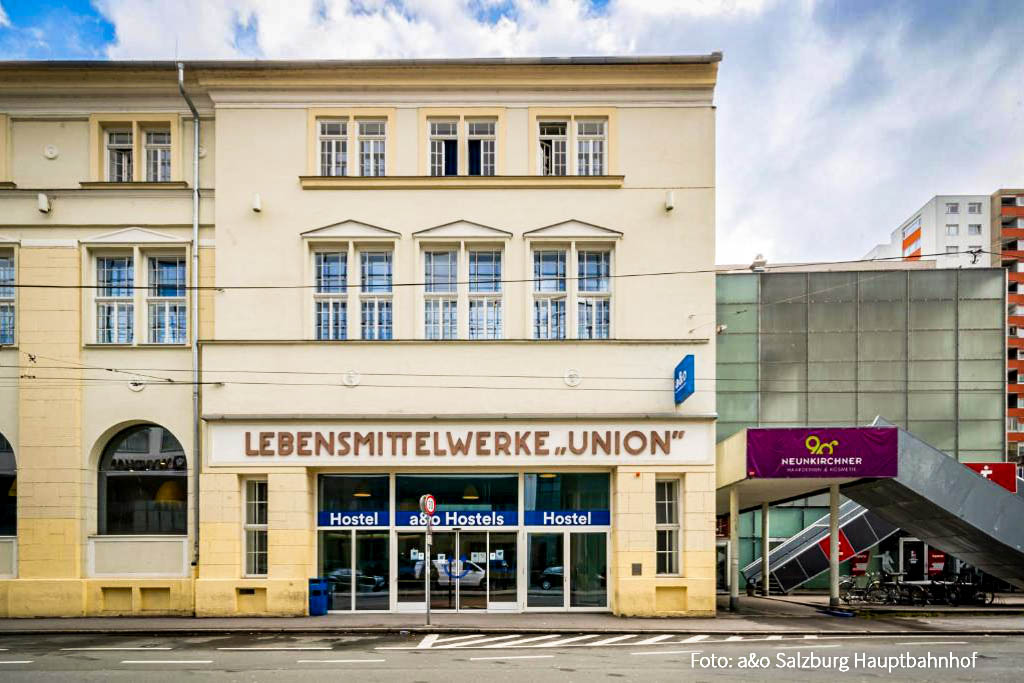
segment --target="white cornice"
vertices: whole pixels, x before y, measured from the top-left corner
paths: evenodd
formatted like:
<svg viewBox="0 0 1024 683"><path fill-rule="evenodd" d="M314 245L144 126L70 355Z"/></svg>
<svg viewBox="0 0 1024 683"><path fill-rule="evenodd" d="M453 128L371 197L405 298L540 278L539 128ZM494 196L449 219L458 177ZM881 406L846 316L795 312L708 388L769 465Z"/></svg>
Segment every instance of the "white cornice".
<svg viewBox="0 0 1024 683"><path fill-rule="evenodd" d="M337 223L314 229L301 233L302 238L339 238L351 239L378 238L395 239L401 237L401 233L350 219Z"/></svg>
<svg viewBox="0 0 1024 683"><path fill-rule="evenodd" d="M82 240L83 243L92 244L122 244L126 243L139 244L171 243L180 244L188 241L177 237L136 227L132 227L89 237Z"/></svg>
<svg viewBox="0 0 1024 683"><path fill-rule="evenodd" d="M623 233L618 231L577 220L569 220L525 232L524 237L528 239L545 238L578 239L597 239L604 240L621 238Z"/></svg>

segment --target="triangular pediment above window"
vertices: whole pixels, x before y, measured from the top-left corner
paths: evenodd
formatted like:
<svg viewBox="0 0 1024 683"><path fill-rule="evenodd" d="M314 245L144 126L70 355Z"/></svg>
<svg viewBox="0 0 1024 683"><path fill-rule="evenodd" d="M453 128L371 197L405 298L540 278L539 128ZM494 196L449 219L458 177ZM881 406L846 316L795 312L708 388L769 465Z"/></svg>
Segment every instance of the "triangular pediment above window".
<svg viewBox="0 0 1024 683"><path fill-rule="evenodd" d="M576 220L569 220L525 232L523 237L532 238L549 238L576 239L618 239L622 237L622 232Z"/></svg>
<svg viewBox="0 0 1024 683"><path fill-rule="evenodd" d="M394 239L401 236L398 232L353 220L346 220L341 222L304 232L300 235L304 238L328 238L349 239L382 238Z"/></svg>
<svg viewBox="0 0 1024 683"><path fill-rule="evenodd" d="M152 244L156 243L179 244L188 242L189 240L170 235L136 227L132 227L97 235L81 240L87 244L109 244L113 243L120 244Z"/></svg>
<svg viewBox="0 0 1024 683"><path fill-rule="evenodd" d="M413 233L415 238L446 239L482 239L505 240L512 238L512 233L485 225L463 220L453 222L425 229Z"/></svg>

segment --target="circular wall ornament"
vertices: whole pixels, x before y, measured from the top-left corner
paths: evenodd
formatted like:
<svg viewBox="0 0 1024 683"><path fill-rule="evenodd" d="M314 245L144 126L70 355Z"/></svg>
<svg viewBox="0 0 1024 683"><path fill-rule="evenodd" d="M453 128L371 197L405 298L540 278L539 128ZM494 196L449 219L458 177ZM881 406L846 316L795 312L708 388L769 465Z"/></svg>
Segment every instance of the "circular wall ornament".
<svg viewBox="0 0 1024 683"><path fill-rule="evenodd" d="M343 375L342 382L347 387L355 387L359 385L361 381L361 376L356 370L349 370Z"/></svg>
<svg viewBox="0 0 1024 683"><path fill-rule="evenodd" d="M564 375L564 381L567 386L571 387L575 387L579 386L582 380L582 376L579 370L575 369L568 369Z"/></svg>
<svg viewBox="0 0 1024 683"><path fill-rule="evenodd" d="M205 158L207 154L207 150L206 150L205 146L200 145L198 152L198 156L201 158Z"/></svg>
<svg viewBox="0 0 1024 683"><path fill-rule="evenodd" d="M43 149L43 153L44 157L51 160L57 158L59 155L59 150L57 146L53 144L46 144Z"/></svg>

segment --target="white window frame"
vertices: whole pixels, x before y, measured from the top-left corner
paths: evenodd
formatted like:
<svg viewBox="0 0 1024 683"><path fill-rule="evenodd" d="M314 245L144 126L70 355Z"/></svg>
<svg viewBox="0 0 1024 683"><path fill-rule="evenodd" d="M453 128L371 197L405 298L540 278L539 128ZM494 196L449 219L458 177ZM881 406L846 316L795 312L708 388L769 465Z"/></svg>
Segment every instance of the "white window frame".
<svg viewBox="0 0 1024 683"><path fill-rule="evenodd" d="M970 214L978 215L982 214L983 210L982 206L982 202L967 202L967 213Z"/></svg>
<svg viewBox="0 0 1024 683"><path fill-rule="evenodd" d="M134 136L132 128L110 128L104 130L105 152L105 176L107 182L132 182L134 178ZM114 171L116 155L122 155L122 172L118 175ZM113 142L113 135L128 135L128 142ZM124 163L125 158L127 163Z"/></svg>
<svg viewBox="0 0 1024 683"><path fill-rule="evenodd" d="M395 338L395 310L393 299L395 264L395 249L390 245L366 246L358 250L359 276L359 319L360 339L367 340L387 341ZM365 283L366 275L365 268L366 260L365 255L375 253L387 253L390 264L390 277L386 291L368 291ZM384 330L384 326L381 321L381 313L385 305L390 307L390 322L388 326L388 336L382 338L381 334ZM367 335L368 330L365 321L364 310L368 306L372 311L372 336Z"/></svg>
<svg viewBox="0 0 1024 683"><path fill-rule="evenodd" d="M445 141L454 141L455 161L455 176L459 175L459 119L439 118L437 119L428 119L429 136L427 152L429 156L427 160L429 175L433 177L442 177L446 176L445 170L447 166Z"/></svg>
<svg viewBox="0 0 1024 683"><path fill-rule="evenodd" d="M432 340L457 339L459 326L458 286L459 280L459 249L454 247L449 248L437 247L432 248L428 246L422 250L424 281L424 310L423 320L424 338ZM446 256L452 269L450 281L435 281L436 274L432 269L434 259Z"/></svg>
<svg viewBox="0 0 1024 683"><path fill-rule="evenodd" d="M363 119L357 118L355 122L357 127L357 135L359 171L360 175L366 177L381 177L386 175L387 157L387 134L388 120L383 118L369 118ZM364 132L364 126L379 124L383 132L379 133ZM368 146L369 152L364 151L364 146Z"/></svg>
<svg viewBox="0 0 1024 683"><path fill-rule="evenodd" d="M468 338L475 340L487 340L502 339L504 335L503 277L505 265L504 252L501 248L491 248L480 246L468 248L467 263L469 274L467 278L468 302ZM499 266L493 289L473 290L472 262L474 254L491 253L497 255ZM474 309L481 311L479 330L474 331L473 318ZM482 283L491 282L483 278Z"/></svg>
<svg viewBox="0 0 1024 683"><path fill-rule="evenodd" d="M655 503L656 555L655 572L657 576L682 576L681 556L682 540L682 480L678 478L656 478ZM663 550L661 546L661 537L662 532L672 534L668 537L674 540L668 549ZM657 518L662 508L670 505L674 514L666 515L669 519L659 522ZM660 558L666 555L670 560L666 571L660 571ZM663 485L671 493L670 497L662 497Z"/></svg>
<svg viewBox="0 0 1024 683"><path fill-rule="evenodd" d="M267 577L269 570L269 552L268 548L269 532L269 487L267 478L247 478L242 480L243 492L243 518L242 543L243 547L242 560L243 564L242 571L244 577ZM259 566L250 565L250 557L256 557L261 554L265 556L265 572L250 572L251 567L258 570ZM259 504L265 507L263 521L251 521L250 512L254 508L258 509ZM259 546L255 549L250 546L250 531L258 537L262 534L263 542L262 550ZM262 483L263 499L259 499L259 488ZM251 485L257 494L256 501L251 498L253 492Z"/></svg>
<svg viewBox="0 0 1024 683"><path fill-rule="evenodd" d="M945 202L945 213L948 215L958 215L960 212L960 202Z"/></svg>
<svg viewBox="0 0 1024 683"><path fill-rule="evenodd" d="M478 176L496 176L497 162L497 149L496 136L498 123L496 119L488 118L486 119L466 119L467 149L466 157L467 161L466 174ZM469 141L480 140L480 174L471 174L469 164ZM491 131L485 132L475 129L475 126L489 126Z"/></svg>
<svg viewBox="0 0 1024 683"><path fill-rule="evenodd" d="M537 161L538 174L544 176L568 176L570 171L569 136L571 128L571 120L567 118L541 118L536 121L538 138ZM560 134L544 133L544 126L559 125L564 126L564 133ZM545 161L545 144L550 145L551 165L550 173ZM560 155L562 159L561 164L557 163Z"/></svg>
<svg viewBox="0 0 1024 683"><path fill-rule="evenodd" d="M16 282L17 274L16 259L13 251L0 251L0 346L12 346L17 343L16 304Z"/></svg>
<svg viewBox="0 0 1024 683"><path fill-rule="evenodd" d="M169 129L145 129L140 131L144 137L144 150L146 182L169 182L171 178L171 133ZM153 142L151 135L166 135L166 142Z"/></svg>
<svg viewBox="0 0 1024 683"><path fill-rule="evenodd" d="M580 118L574 120L576 127L576 137L577 159L576 173L581 176L600 175L607 175L607 133L608 123L607 119ZM596 124L600 126L600 132L585 132L587 126L592 126Z"/></svg>
<svg viewBox="0 0 1024 683"><path fill-rule="evenodd" d="M613 251L607 247L591 247L587 246L576 249L577 275L576 289L577 295L577 339L611 339L611 322L612 318L611 307L611 280ZM582 271L584 260L591 255L601 255L607 260L607 276L600 278L597 289L590 289ZM599 330L596 321L596 315L600 304L606 305L608 312L608 323L603 335L597 334ZM586 310L587 320L580 319L581 305Z"/></svg>
<svg viewBox="0 0 1024 683"><path fill-rule="evenodd" d="M946 236L959 236L959 224L946 224Z"/></svg>
<svg viewBox="0 0 1024 683"><path fill-rule="evenodd" d="M968 236L982 236L982 224L968 224Z"/></svg>
<svg viewBox="0 0 1024 683"><path fill-rule="evenodd" d="M957 245L946 245L945 251L947 255L956 255L960 250Z"/></svg>
<svg viewBox="0 0 1024 683"><path fill-rule="evenodd" d="M93 271L96 281L96 286L93 307L95 322L93 328L95 344L107 345L130 345L136 342L135 301L138 292L137 281L138 275L136 254L131 251L113 251L95 255L93 262ZM127 259L131 274L130 284L115 288L111 287L106 290L102 287L103 281L100 275L101 262L110 259ZM101 313L101 307L105 309L110 308L113 312L113 325L110 329L110 340L104 340L100 324L106 316ZM127 323L127 340L121 340L121 332L125 329L122 325L122 310L126 311L123 322ZM129 289L129 294L115 294L103 293L117 289Z"/></svg>
<svg viewBox="0 0 1024 683"><path fill-rule="evenodd" d="M151 253L145 255L147 284L145 291L145 306L147 325L147 342L151 344L172 345L182 345L188 343L189 331L187 298L188 274L188 262L185 254L181 253L168 254ZM154 270L153 265L155 260L172 258L181 262L182 274L180 296L161 296L155 293ZM180 339L168 338L172 309L180 320L184 321ZM162 310L164 323L162 339L156 338L157 329L154 325L154 312Z"/></svg>
<svg viewBox="0 0 1024 683"><path fill-rule="evenodd" d="M529 265L533 282L530 326L533 338L539 340L563 340L569 338L571 325L569 287L569 280L571 268L570 248L563 245L534 245L531 250ZM557 288L557 280L561 279L561 289L543 289L551 278L541 279L544 275L538 272L537 255L548 253L561 253L565 267L563 276L555 279ZM560 301L562 308L562 316L561 335L556 322L557 318L555 311ZM538 310L545 311L543 331L538 330Z"/></svg>
<svg viewBox="0 0 1024 683"><path fill-rule="evenodd" d="M319 175L326 177L343 177L349 175L348 162L348 132L349 120L345 118L317 118L317 134L319 169ZM326 125L340 125L340 133L336 134L324 132ZM338 173L332 172L339 169Z"/></svg>
<svg viewBox="0 0 1024 683"><path fill-rule="evenodd" d="M325 246L315 248L312 254L313 276L313 337L319 341L336 341L348 339L348 304L349 250L347 246ZM344 271L340 285L324 287L321 278L321 261L324 256L338 254ZM328 307L328 323L326 328L329 332L327 336L321 336L321 330L319 310L322 305ZM334 336L333 330L338 330L339 336Z"/></svg>

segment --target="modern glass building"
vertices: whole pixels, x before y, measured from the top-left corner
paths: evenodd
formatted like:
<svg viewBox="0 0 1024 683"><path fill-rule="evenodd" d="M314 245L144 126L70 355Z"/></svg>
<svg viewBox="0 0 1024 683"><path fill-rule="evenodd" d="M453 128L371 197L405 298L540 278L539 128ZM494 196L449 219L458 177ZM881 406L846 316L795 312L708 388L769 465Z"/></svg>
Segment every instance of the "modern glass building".
<svg viewBox="0 0 1024 683"><path fill-rule="evenodd" d="M977 269L931 269L822 272L771 272L724 274L717 277L717 316L721 331L717 337L717 442L746 427L835 425L866 425L880 415L964 462L992 462L1005 460L1005 270L994 268ZM779 506L771 516L770 542L780 542L827 513L827 501L812 498ZM759 512L741 516L741 567L760 554Z"/></svg>

